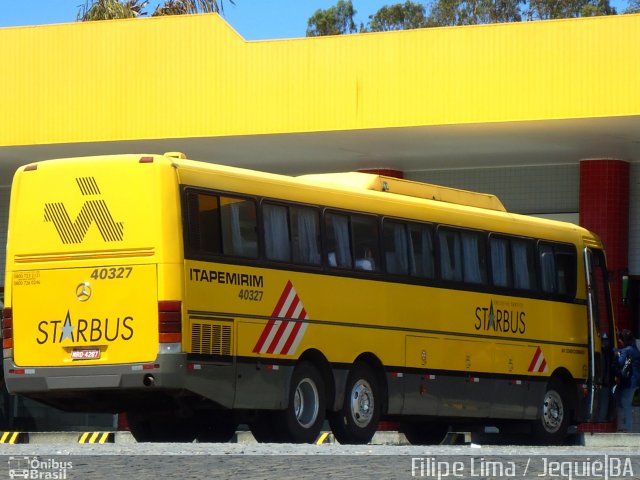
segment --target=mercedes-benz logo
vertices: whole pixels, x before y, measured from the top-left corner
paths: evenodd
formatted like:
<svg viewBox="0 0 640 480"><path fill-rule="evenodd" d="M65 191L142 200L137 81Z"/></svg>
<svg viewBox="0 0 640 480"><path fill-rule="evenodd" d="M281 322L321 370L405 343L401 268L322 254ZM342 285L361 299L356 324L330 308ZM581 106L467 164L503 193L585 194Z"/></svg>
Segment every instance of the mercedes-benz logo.
<svg viewBox="0 0 640 480"><path fill-rule="evenodd" d="M76 288L76 298L81 302L85 302L89 300L91 296L92 292L90 284L87 282L81 282Z"/></svg>

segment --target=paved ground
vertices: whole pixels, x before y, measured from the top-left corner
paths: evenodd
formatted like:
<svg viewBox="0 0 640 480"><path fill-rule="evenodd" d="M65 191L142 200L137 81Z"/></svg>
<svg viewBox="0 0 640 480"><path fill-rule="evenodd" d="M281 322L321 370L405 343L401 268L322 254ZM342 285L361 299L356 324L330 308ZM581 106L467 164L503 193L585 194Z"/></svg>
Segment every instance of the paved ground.
<svg viewBox="0 0 640 480"><path fill-rule="evenodd" d="M94 444L61 443L10 445L0 445L0 478L11 478L110 479L156 480L173 478L188 479L297 479L302 478L375 479L380 478L399 479L422 478L432 479L471 478L516 478L536 479L549 477L574 479L581 478L640 478L640 435L622 437L618 440L605 445L585 446L537 447L514 445L482 445L476 444L432 446L382 445L348 446L336 444L306 445L239 443L217 444L144 444L128 443Z"/></svg>

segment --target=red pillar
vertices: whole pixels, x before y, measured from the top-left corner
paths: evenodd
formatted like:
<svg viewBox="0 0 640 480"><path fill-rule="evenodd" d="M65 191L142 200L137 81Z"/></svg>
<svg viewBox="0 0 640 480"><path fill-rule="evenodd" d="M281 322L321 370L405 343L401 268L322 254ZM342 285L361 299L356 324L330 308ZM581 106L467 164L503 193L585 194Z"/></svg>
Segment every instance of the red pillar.
<svg viewBox="0 0 640 480"><path fill-rule="evenodd" d="M372 169L361 169L357 171L363 173L368 173L403 179L404 175L402 171L388 168L376 168Z"/></svg>
<svg viewBox="0 0 640 480"><path fill-rule="evenodd" d="M618 329L631 327L631 311L622 305L621 290L621 277L628 272L629 232L629 198L630 192L629 181L630 165L625 160L584 160L580 162L580 225L599 235L603 242L605 247L610 278L612 301L616 323Z"/></svg>

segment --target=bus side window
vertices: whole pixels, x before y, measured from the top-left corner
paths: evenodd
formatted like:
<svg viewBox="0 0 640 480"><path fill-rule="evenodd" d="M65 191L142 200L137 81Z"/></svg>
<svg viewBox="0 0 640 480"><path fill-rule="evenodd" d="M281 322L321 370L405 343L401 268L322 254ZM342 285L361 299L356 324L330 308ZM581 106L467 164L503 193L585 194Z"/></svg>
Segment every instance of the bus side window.
<svg viewBox="0 0 640 480"><path fill-rule="evenodd" d="M350 238L349 225L349 218L347 215L329 212L325 214L325 220L327 243L327 264L331 267L352 269L352 262Z"/></svg>
<svg viewBox="0 0 640 480"><path fill-rule="evenodd" d="M460 232L446 229L439 229L438 234L440 265L441 276L443 280L456 281L460 282L463 278L462 267L462 250L460 236Z"/></svg>
<svg viewBox="0 0 640 480"><path fill-rule="evenodd" d="M386 271L391 274L409 275L408 250L408 238L406 229L406 225L402 223L384 220L383 233L384 252L386 267Z"/></svg>
<svg viewBox="0 0 640 480"><path fill-rule="evenodd" d="M228 255L256 258L258 253L256 214L256 206L254 201L249 199L234 197L221 196L220 198L223 241L223 254Z"/></svg>
<svg viewBox="0 0 640 480"><path fill-rule="evenodd" d="M509 252L509 241L505 238L491 236L489 241L491 261L492 285L500 287L510 287L512 283L511 278L511 271L508 252Z"/></svg>
<svg viewBox="0 0 640 480"><path fill-rule="evenodd" d="M510 241L511 247L511 257L513 272L513 284L514 288L522 290L534 290L536 285L535 276L535 271L533 257L533 243L529 240L515 238Z"/></svg>
<svg viewBox="0 0 640 480"><path fill-rule="evenodd" d="M542 290L546 292L567 296L574 296L576 291L577 263L577 255L575 249L565 244L540 243L539 247L539 251L541 270Z"/></svg>
<svg viewBox="0 0 640 480"><path fill-rule="evenodd" d="M222 238L220 228L220 210L218 197L214 195L191 192L187 194L187 213L188 221L187 244L192 251L196 252L218 254L222 253Z"/></svg>
<svg viewBox="0 0 640 480"><path fill-rule="evenodd" d="M292 206L290 209L290 223L291 233L293 262L308 265L319 265L321 261L320 246L319 212L313 208L297 206Z"/></svg>
<svg viewBox="0 0 640 480"><path fill-rule="evenodd" d="M552 246L545 244L539 244L539 253L541 280L541 287L544 292L553 293L557 291L556 280L556 271L555 260Z"/></svg>
<svg viewBox="0 0 640 480"><path fill-rule="evenodd" d="M264 203L262 211L265 251L267 259L286 262L291 261L291 246L289 232L289 218L286 206Z"/></svg>
<svg viewBox="0 0 640 480"><path fill-rule="evenodd" d="M433 238L433 228L429 225L409 224L409 240L410 244L409 249L409 262L411 275L419 277L433 279L435 276L435 268Z"/></svg>
<svg viewBox="0 0 640 480"><path fill-rule="evenodd" d="M486 255L486 249L485 236L477 232L470 232L462 231L461 235L463 259L463 279L465 283L482 284L486 284L487 280Z"/></svg>
<svg viewBox="0 0 640 480"><path fill-rule="evenodd" d="M574 249L563 246L559 248L556 248L555 255L556 265L558 277L558 293L563 295L574 296L576 291L577 279L577 255Z"/></svg>
<svg viewBox="0 0 640 480"><path fill-rule="evenodd" d="M379 253L378 238L379 240L377 218L360 215L351 215L351 222L353 243L355 247L355 266L356 270L373 271L379 271L380 262L379 259Z"/></svg>

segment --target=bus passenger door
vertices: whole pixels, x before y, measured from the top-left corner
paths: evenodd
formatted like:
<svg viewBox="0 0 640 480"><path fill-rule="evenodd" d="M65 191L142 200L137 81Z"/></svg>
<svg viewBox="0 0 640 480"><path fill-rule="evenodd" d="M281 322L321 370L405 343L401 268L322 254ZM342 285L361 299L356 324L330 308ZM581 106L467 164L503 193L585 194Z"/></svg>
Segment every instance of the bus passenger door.
<svg viewBox="0 0 640 480"><path fill-rule="evenodd" d="M614 384L614 372L612 371L613 349L615 341L614 324L605 258L602 250L586 248L584 252L587 288L588 313L589 367L587 383L588 387L587 403L583 411L587 420L594 422L608 422L612 417L613 408L611 391Z"/></svg>

